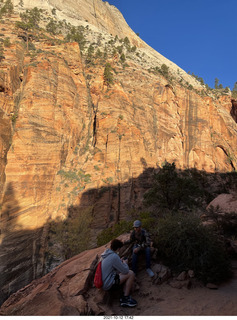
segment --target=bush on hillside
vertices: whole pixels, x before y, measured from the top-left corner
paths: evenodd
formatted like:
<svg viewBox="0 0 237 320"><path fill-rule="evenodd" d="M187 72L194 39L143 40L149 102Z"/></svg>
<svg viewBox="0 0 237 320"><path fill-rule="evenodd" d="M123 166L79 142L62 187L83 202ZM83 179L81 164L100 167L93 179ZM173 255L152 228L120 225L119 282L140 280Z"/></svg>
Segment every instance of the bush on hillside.
<svg viewBox="0 0 237 320"><path fill-rule="evenodd" d="M190 209L197 205L201 195L202 195L202 191L199 186L197 182L193 179L191 173L187 170L178 172L176 169L175 163L171 164L167 162L161 168L158 173L154 173L153 180L153 185L151 189L144 195L144 201L145 205L161 209L163 213L165 208L168 211L176 211L182 209L180 208Z"/></svg>
<svg viewBox="0 0 237 320"><path fill-rule="evenodd" d="M109 242L113 239L124 233L129 232L132 228L132 222L129 222L122 220L120 222L111 227L104 230L98 235L97 240L97 246L101 246Z"/></svg>
<svg viewBox="0 0 237 320"><path fill-rule="evenodd" d="M192 269L195 273L196 277L203 281L204 283L211 282L217 283L226 279L231 275L230 269L230 265L226 251L222 242L217 237L212 230L202 225L200 219L192 215L187 216L179 214L168 214L166 217L159 219L157 225L154 229L154 236L153 238L155 246L159 249L160 256L164 258L166 264L178 272Z"/></svg>
<svg viewBox="0 0 237 320"><path fill-rule="evenodd" d="M104 80L104 83L108 86L113 83L113 78L112 67L110 63L106 63L103 76Z"/></svg>
<svg viewBox="0 0 237 320"><path fill-rule="evenodd" d="M79 45L81 51L83 51L85 47L86 41L85 37L83 33L84 28L83 30L82 26L74 27L75 26L71 27L66 37L65 36L65 41L68 42L77 42Z"/></svg>
<svg viewBox="0 0 237 320"><path fill-rule="evenodd" d="M136 220L140 220L142 224L142 227L149 231L150 230L151 230L155 222L155 218L153 218L149 212L141 212L139 213L133 212L130 214L132 218L132 221L128 221L122 220L118 223L111 227L104 230L98 235L97 240L97 246L101 246L109 242L113 239L124 233L130 232L133 228L133 221Z"/></svg>
<svg viewBox="0 0 237 320"><path fill-rule="evenodd" d="M69 211L69 215L66 220L61 221L57 219L51 222L49 230L49 237L50 255L58 255L57 248L59 244L60 250L60 256L62 256L64 260L68 259L77 254L87 249L91 237L90 226L92 219L92 208L86 209L88 210L74 211L72 207Z"/></svg>

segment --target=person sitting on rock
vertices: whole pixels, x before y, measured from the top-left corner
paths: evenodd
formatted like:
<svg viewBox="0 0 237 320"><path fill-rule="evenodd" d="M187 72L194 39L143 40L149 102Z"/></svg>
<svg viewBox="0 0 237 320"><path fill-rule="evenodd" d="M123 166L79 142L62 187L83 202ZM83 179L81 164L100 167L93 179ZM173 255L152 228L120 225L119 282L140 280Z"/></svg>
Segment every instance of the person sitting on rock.
<svg viewBox="0 0 237 320"><path fill-rule="evenodd" d="M135 276L133 270L129 270L128 264L128 260L120 259L119 255L116 252L123 246L123 242L117 239L112 240L110 245L110 249L106 249L101 255L102 259L101 267L102 271L102 275L103 287L101 287L105 290L109 290L113 287L117 288L116 287L121 284L124 284L123 289L123 295L120 299L120 305L123 306L134 307L137 305L137 301L130 297L130 292L134 284Z"/></svg>
<svg viewBox="0 0 237 320"><path fill-rule="evenodd" d="M151 261L150 246L151 242L149 234L146 230L141 227L141 221L137 220L133 222L133 225L134 229L131 234L130 237L130 243L134 244L132 251L132 269L135 274L137 274L137 266L138 256L140 253L145 251L146 263L146 270L149 276L152 277L155 275L151 269Z"/></svg>

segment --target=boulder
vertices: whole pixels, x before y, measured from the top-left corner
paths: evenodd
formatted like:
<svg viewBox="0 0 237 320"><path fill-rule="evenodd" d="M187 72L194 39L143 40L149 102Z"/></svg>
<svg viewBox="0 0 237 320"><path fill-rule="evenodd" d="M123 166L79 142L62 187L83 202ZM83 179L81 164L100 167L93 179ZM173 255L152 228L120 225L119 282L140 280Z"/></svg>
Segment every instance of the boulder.
<svg viewBox="0 0 237 320"><path fill-rule="evenodd" d="M166 281L171 277L171 270L167 267L163 265L159 264L157 264L153 266L152 269L155 275L154 276L152 282L154 284L161 284Z"/></svg>
<svg viewBox="0 0 237 320"><path fill-rule="evenodd" d="M180 273L176 279L179 281L183 281L187 279L187 272L186 271L182 271L184 272Z"/></svg>
<svg viewBox="0 0 237 320"><path fill-rule="evenodd" d="M223 213L236 213L237 216L237 195L235 194L219 194L215 199L211 201L207 207L207 211L208 210L212 207L217 210L220 214Z"/></svg>

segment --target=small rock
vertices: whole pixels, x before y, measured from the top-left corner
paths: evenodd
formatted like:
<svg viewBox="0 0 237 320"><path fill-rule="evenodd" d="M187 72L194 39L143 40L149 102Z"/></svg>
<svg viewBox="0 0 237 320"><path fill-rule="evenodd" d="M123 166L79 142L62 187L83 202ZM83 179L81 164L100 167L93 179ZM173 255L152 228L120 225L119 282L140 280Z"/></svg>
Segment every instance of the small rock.
<svg viewBox="0 0 237 320"><path fill-rule="evenodd" d="M189 278L194 278L194 274L195 275L193 270L189 270L188 273Z"/></svg>
<svg viewBox="0 0 237 320"><path fill-rule="evenodd" d="M80 314L76 307L64 305L61 309L61 314L59 315L64 316L79 316Z"/></svg>
<svg viewBox="0 0 237 320"><path fill-rule="evenodd" d="M184 286L183 285L180 281L173 281L168 284L173 288L180 289Z"/></svg>
<svg viewBox="0 0 237 320"><path fill-rule="evenodd" d="M159 273L162 269L162 265L158 264L154 264L156 265L152 266L152 269L154 273Z"/></svg>
<svg viewBox="0 0 237 320"><path fill-rule="evenodd" d="M79 315L87 315L88 313L88 306L86 301L82 295L77 296L71 297L70 298L70 302L72 306L77 308L79 312Z"/></svg>
<svg viewBox="0 0 237 320"><path fill-rule="evenodd" d="M183 272L179 274L179 275L176 279L179 281L183 281L187 279L187 273L188 272L184 271Z"/></svg>
<svg viewBox="0 0 237 320"><path fill-rule="evenodd" d="M105 312L100 306L99 307L97 303L94 302L96 301L90 301L89 308L89 314L92 314L97 316L102 315L106 314L105 313Z"/></svg>
<svg viewBox="0 0 237 320"><path fill-rule="evenodd" d="M218 286L214 284L210 283L208 283L207 282L206 287L213 290L217 290L218 288Z"/></svg>

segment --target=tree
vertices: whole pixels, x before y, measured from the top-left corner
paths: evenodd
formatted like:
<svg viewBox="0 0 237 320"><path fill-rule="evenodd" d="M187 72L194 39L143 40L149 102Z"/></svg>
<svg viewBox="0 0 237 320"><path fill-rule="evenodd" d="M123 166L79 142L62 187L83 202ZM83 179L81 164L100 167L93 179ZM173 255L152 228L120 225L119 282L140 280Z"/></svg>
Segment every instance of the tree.
<svg viewBox="0 0 237 320"><path fill-rule="evenodd" d="M76 28L76 27L73 26L68 33L65 38L66 41L72 42L74 41L78 43L81 51L83 51L85 46L86 41L82 30L84 30L80 26Z"/></svg>
<svg viewBox="0 0 237 320"><path fill-rule="evenodd" d="M71 207L69 210L69 214L66 220L62 221L61 222L59 218L51 222L49 235L51 244L56 246L52 246L50 251L50 255L54 255L58 253L57 249L60 245L60 251L59 253L65 260L70 258L75 255L80 253L88 248L91 236L90 229L90 225L92 221L92 207L85 210L78 211L78 209Z"/></svg>
<svg viewBox="0 0 237 320"><path fill-rule="evenodd" d="M126 45L130 45L130 41L127 36L126 38L125 36L124 41L125 46Z"/></svg>
<svg viewBox="0 0 237 320"><path fill-rule="evenodd" d="M26 12L20 14L21 20L28 25L31 30L34 30L39 28L39 23L41 19L41 17L42 9L37 9L39 8L35 7L34 8L30 10L26 10Z"/></svg>
<svg viewBox="0 0 237 320"><path fill-rule="evenodd" d="M162 64L161 67L161 69L160 69L163 76L167 78L168 76L169 71L169 67L165 64Z"/></svg>
<svg viewBox="0 0 237 320"><path fill-rule="evenodd" d="M219 79L217 78L215 78L215 82L214 87L216 89L218 89L219 85Z"/></svg>
<svg viewBox="0 0 237 320"><path fill-rule="evenodd" d="M46 25L46 31L54 35L55 35L59 32L57 32L58 27L57 29L57 25L56 21L51 18L50 22Z"/></svg>
<svg viewBox="0 0 237 320"><path fill-rule="evenodd" d="M201 85L205 85L203 78L200 77L199 80L200 81Z"/></svg>
<svg viewBox="0 0 237 320"><path fill-rule="evenodd" d="M236 91L237 93L237 82L235 82L234 86L232 91Z"/></svg>
<svg viewBox="0 0 237 320"><path fill-rule="evenodd" d="M121 62L124 63L126 59L125 55L124 54L123 52L120 57Z"/></svg>
<svg viewBox="0 0 237 320"><path fill-rule="evenodd" d="M98 58L101 58L102 57L102 53L99 48L98 48L95 55L97 59Z"/></svg>
<svg viewBox="0 0 237 320"><path fill-rule="evenodd" d="M232 92L232 94L233 98L237 98L237 82L235 82Z"/></svg>
<svg viewBox="0 0 237 320"><path fill-rule="evenodd" d="M214 88L217 89L222 89L223 87L223 85L221 84L219 84L219 79L217 78L215 78L215 83Z"/></svg>
<svg viewBox="0 0 237 320"><path fill-rule="evenodd" d="M4 59L5 59L4 53L4 49L1 43L0 45L0 62Z"/></svg>
<svg viewBox="0 0 237 320"><path fill-rule="evenodd" d="M144 201L147 206L152 206L156 208L160 208L162 210L166 209L168 211L174 212L180 210L182 207L190 209L195 205L197 205L197 198L201 195L201 191L198 185L191 176L189 171L182 171L178 172L176 169L175 163L171 164L166 162L159 171L153 175L153 186L144 196Z"/></svg>
<svg viewBox="0 0 237 320"><path fill-rule="evenodd" d="M28 49L28 45L30 32L34 32L35 30L39 28L39 23L41 19L41 17L42 9L39 9L36 7L30 10L26 10L26 12L25 13L21 13L20 16L22 21L18 21L15 23L16 27L22 29L25 33L27 45L27 51Z"/></svg>
<svg viewBox="0 0 237 320"><path fill-rule="evenodd" d="M184 270L193 270L196 277L205 283L212 282L217 283L228 279L231 275L231 264L225 247L223 239L219 238L209 227L203 225L200 219L196 215L190 214L187 215L183 214L169 214L163 218L160 218L154 226L153 235L154 244L159 248L159 255L166 265L167 265L177 272L180 272Z"/></svg>
<svg viewBox="0 0 237 320"><path fill-rule="evenodd" d="M10 47L11 46L11 42L9 37L8 37L6 38L5 38L3 42L5 48L6 47Z"/></svg>
<svg viewBox="0 0 237 320"><path fill-rule="evenodd" d="M87 54L86 63L88 63L88 64L92 62L93 58L94 50L94 48L92 44L90 44L89 48L88 46Z"/></svg>
<svg viewBox="0 0 237 320"><path fill-rule="evenodd" d="M13 13L14 6L13 5L11 1L12 0L7 0L4 5L0 10L0 15L5 14L9 14L9 16L12 12Z"/></svg>
<svg viewBox="0 0 237 320"><path fill-rule="evenodd" d="M104 78L104 82L107 86L113 83L113 76L112 71L111 73L112 68L110 63L106 63L103 76Z"/></svg>

